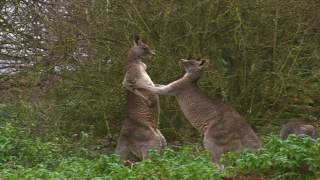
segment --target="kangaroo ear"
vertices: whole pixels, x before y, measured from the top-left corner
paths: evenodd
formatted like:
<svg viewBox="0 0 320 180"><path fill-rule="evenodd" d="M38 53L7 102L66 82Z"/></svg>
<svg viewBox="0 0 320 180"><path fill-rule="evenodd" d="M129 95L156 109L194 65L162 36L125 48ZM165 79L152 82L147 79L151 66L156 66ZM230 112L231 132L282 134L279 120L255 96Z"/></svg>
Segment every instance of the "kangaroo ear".
<svg viewBox="0 0 320 180"><path fill-rule="evenodd" d="M200 66L205 68L208 67L209 63L209 60L207 59L202 59L199 61L201 61L199 65Z"/></svg>
<svg viewBox="0 0 320 180"><path fill-rule="evenodd" d="M141 37L138 35L136 35L134 41L134 46L137 46L141 44L142 42Z"/></svg>

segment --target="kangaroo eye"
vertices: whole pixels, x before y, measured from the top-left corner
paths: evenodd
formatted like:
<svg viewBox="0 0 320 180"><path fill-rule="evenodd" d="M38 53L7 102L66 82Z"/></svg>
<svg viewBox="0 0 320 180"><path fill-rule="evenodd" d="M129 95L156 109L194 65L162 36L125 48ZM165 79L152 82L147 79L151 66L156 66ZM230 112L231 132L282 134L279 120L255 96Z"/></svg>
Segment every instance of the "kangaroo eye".
<svg viewBox="0 0 320 180"><path fill-rule="evenodd" d="M142 47L143 51L148 52L149 51L148 48L143 48Z"/></svg>

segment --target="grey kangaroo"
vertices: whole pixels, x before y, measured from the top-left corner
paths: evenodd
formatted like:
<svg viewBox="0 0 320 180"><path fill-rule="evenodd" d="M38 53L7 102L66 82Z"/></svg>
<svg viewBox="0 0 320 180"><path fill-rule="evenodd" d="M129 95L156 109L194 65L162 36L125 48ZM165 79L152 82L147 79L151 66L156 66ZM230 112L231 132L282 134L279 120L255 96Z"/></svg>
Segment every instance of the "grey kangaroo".
<svg viewBox="0 0 320 180"><path fill-rule="evenodd" d="M305 135L310 136L310 137L315 139L318 138L318 134L315 127L311 125L303 123L304 122L290 122L284 125L283 125L280 133L280 137L282 140L286 140L290 134L303 135Z"/></svg>
<svg viewBox="0 0 320 180"><path fill-rule="evenodd" d="M122 85L128 89L127 106L127 110L124 122L120 132L115 153L119 155L121 159L126 160L128 155L130 152L140 159L144 159L148 157L148 151L152 149L159 152L166 147L166 140L158 128L160 110L159 99L158 95L148 90L143 89L139 90L131 88L128 84L135 82L145 83L150 86L154 85L152 81L146 72L147 67L142 61L142 59L150 59L156 54L147 44L143 43L139 36L134 40L134 46L129 50L127 63L124 69L125 75Z"/></svg>
<svg viewBox="0 0 320 180"><path fill-rule="evenodd" d="M225 152L230 151L239 152L242 147L254 150L258 149L261 145L257 136L245 119L234 109L231 106L224 103L220 100L211 98L202 90L198 87L197 83L209 61L207 60L181 60L180 65L184 68L185 72L183 77L167 85L158 85L155 87L143 83L137 82L131 85L132 87L143 88L162 95L170 95L175 96L181 109L185 116L195 128L204 134L203 144L212 156L212 160L221 168L223 168L220 162L221 155Z"/></svg>

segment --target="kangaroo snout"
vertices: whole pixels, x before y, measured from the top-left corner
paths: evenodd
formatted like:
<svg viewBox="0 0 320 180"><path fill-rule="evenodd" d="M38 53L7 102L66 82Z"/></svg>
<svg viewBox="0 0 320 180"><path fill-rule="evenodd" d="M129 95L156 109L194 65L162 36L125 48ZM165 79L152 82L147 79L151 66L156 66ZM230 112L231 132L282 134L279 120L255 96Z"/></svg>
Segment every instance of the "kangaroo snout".
<svg viewBox="0 0 320 180"><path fill-rule="evenodd" d="M156 56L156 52L153 50L150 52L152 56Z"/></svg>
<svg viewBox="0 0 320 180"><path fill-rule="evenodd" d="M181 59L177 61L179 62L178 63L181 65L187 61L186 59Z"/></svg>
<svg viewBox="0 0 320 180"><path fill-rule="evenodd" d="M148 59L154 59L155 55L156 57L156 52L154 50L150 50L150 54L148 55Z"/></svg>

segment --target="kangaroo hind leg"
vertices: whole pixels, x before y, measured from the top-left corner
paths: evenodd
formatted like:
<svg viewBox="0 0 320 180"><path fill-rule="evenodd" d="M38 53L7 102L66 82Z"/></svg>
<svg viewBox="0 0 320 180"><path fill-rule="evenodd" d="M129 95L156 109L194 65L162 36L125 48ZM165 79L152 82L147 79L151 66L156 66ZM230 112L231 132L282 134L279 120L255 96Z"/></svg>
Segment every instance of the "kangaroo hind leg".
<svg viewBox="0 0 320 180"><path fill-rule="evenodd" d="M225 169L221 163L221 157L223 153L223 147L217 144L217 143L214 138L210 137L209 138L206 134L204 137L203 143L206 150L210 153L213 163L215 163L221 171L222 170Z"/></svg>
<svg viewBox="0 0 320 180"><path fill-rule="evenodd" d="M128 140L127 140L122 136L120 136L118 140L118 142L115 150L115 154L116 154L120 156L121 160L127 160L127 158L130 152Z"/></svg>
<svg viewBox="0 0 320 180"><path fill-rule="evenodd" d="M142 146L141 147L142 159L147 159L149 156L149 152L150 150L154 150L158 153L160 153L165 146L166 146L166 142L163 136L157 133L154 133L150 139L148 141L144 142Z"/></svg>

